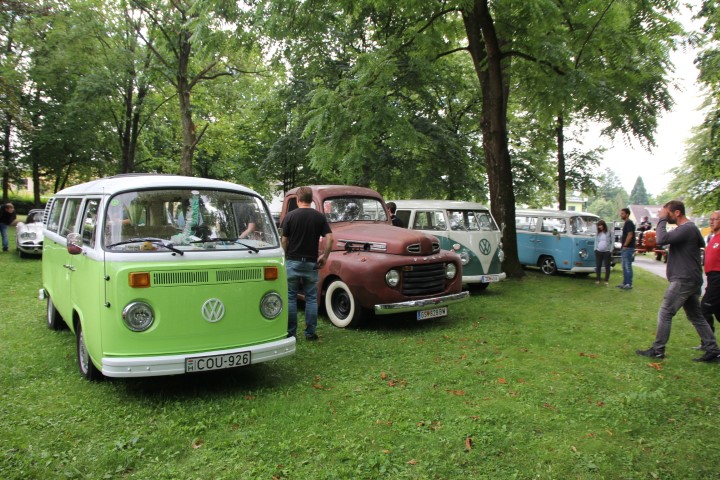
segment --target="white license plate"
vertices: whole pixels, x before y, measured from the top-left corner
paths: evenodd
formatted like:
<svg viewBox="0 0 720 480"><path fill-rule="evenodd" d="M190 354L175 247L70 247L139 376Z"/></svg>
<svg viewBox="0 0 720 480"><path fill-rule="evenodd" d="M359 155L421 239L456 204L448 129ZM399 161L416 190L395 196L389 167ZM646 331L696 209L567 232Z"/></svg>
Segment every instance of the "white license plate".
<svg viewBox="0 0 720 480"><path fill-rule="evenodd" d="M448 311L448 307L440 307L432 309L419 311L417 313L417 320L423 320L440 317L447 315Z"/></svg>
<svg viewBox="0 0 720 480"><path fill-rule="evenodd" d="M484 283L488 283L499 282L500 280L499 276L497 275L482 275L481 278L481 282Z"/></svg>
<svg viewBox="0 0 720 480"><path fill-rule="evenodd" d="M237 353L218 355L199 357L187 358L185 362L185 369L186 373L216 370L251 365L251 352L237 352Z"/></svg>

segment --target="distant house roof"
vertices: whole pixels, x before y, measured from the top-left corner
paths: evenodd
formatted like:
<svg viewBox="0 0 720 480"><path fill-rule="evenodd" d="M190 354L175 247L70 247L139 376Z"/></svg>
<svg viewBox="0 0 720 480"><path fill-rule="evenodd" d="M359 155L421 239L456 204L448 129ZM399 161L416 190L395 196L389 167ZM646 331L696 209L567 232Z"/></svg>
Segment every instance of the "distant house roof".
<svg viewBox="0 0 720 480"><path fill-rule="evenodd" d="M654 228L656 226L659 219L658 216L658 211L663 207L660 205L631 205L629 206L631 213L630 217L636 224L640 222L642 218L647 216L649 220L652 224Z"/></svg>

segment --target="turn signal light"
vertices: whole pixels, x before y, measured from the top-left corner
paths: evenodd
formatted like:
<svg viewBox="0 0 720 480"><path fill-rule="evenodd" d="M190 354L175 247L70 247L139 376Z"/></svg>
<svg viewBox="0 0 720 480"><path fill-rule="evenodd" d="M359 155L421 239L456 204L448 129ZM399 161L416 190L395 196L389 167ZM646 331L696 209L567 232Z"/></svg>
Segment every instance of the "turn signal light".
<svg viewBox="0 0 720 480"><path fill-rule="evenodd" d="M279 276L279 272L277 267L265 267L264 270L264 280L268 281L271 280L277 280Z"/></svg>
<svg viewBox="0 0 720 480"><path fill-rule="evenodd" d="M129 274L129 286L135 288L146 288L150 287L150 274L147 272L136 272Z"/></svg>

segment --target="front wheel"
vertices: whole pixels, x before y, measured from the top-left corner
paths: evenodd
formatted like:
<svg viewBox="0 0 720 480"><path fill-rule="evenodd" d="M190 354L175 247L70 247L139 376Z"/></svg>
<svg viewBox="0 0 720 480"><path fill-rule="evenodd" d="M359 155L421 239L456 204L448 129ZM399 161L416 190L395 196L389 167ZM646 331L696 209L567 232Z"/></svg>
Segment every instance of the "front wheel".
<svg viewBox="0 0 720 480"><path fill-rule="evenodd" d="M491 283L487 283L481 282L479 283L473 283L466 285L468 286L468 290L472 292L476 292L486 290L490 284Z"/></svg>
<svg viewBox="0 0 720 480"><path fill-rule="evenodd" d="M88 380L93 381L101 380L103 377L102 373L95 367L89 354L85 341L84 333L80 322L78 322L76 329L77 350L78 364L80 373Z"/></svg>
<svg viewBox="0 0 720 480"><path fill-rule="evenodd" d="M47 303L47 308L46 319L48 328L52 330L61 330L67 327L61 315L57 311L51 298L48 294Z"/></svg>
<svg viewBox="0 0 720 480"><path fill-rule="evenodd" d="M557 273L557 269L555 261L553 257L549 256L545 256L540 259L540 268L543 274L548 275L554 275Z"/></svg>
<svg viewBox="0 0 720 480"><path fill-rule="evenodd" d="M361 306L357 304L349 287L342 280L335 280L329 286L325 294L325 306L327 314L330 320L338 328L359 327L362 322L362 310Z"/></svg>

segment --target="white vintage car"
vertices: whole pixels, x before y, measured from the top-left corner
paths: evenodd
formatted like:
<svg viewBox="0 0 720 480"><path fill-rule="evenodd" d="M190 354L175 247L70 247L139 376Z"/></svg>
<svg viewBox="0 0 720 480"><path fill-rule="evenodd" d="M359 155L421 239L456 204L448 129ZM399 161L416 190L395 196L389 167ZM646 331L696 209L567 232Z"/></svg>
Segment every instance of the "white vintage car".
<svg viewBox="0 0 720 480"><path fill-rule="evenodd" d="M29 211L25 222L18 222L16 225L16 247L18 254L21 258L31 255L42 256L43 236L43 219L44 209L34 209Z"/></svg>

